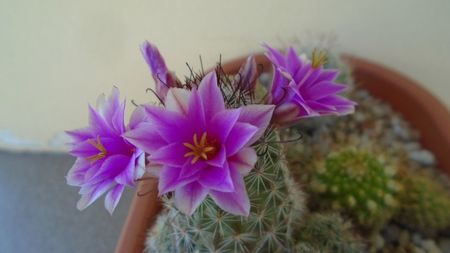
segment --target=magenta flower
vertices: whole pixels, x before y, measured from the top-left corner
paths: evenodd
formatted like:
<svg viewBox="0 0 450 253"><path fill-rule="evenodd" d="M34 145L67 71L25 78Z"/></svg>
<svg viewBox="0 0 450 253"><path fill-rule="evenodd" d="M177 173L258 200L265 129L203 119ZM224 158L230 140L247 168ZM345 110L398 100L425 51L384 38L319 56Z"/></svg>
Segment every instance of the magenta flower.
<svg viewBox="0 0 450 253"><path fill-rule="evenodd" d="M135 186L135 180L142 176L144 172L145 162L145 158L144 153L121 136L127 131L124 122L124 117L125 103L119 101L119 92L117 88L113 88L112 93L109 98L105 99L104 95L99 97L97 107L97 111L90 107L89 127L66 132L72 139L71 148L70 153L78 158L66 176L67 184L81 187L79 192L82 196L77 204L77 208L82 210L91 204L103 194L107 192L105 199L105 207L111 214L117 205L121 196L125 186ZM132 117L129 128L133 128L138 122L139 118L139 114L135 113Z"/></svg>
<svg viewBox="0 0 450 253"><path fill-rule="evenodd" d="M176 87L176 79L174 75L170 72L166 66L165 61L156 47L150 43L146 41L141 47L141 51L151 71L153 77L155 81L155 91L160 99L164 100L168 91L170 87Z"/></svg>
<svg viewBox="0 0 450 253"><path fill-rule="evenodd" d="M275 121L279 123L288 123L306 117L329 115L342 115L349 114L354 112L355 103L337 94L346 89L346 86L335 82L339 71L335 69L325 70L322 65L326 62L326 54L321 54L313 53L313 58L311 62L303 59L297 54L294 48L290 47L286 55L284 55L270 46L266 45L267 50L266 55L272 63L274 67L274 73L271 90L268 102L277 106L274 112Z"/></svg>
<svg viewBox="0 0 450 253"><path fill-rule="evenodd" d="M234 109L227 109L221 92L218 86L216 74L213 72L204 77L198 88L194 88L190 91L176 88L169 89L165 102L165 108L147 105L144 109L147 115L147 121L140 124L133 130L125 134L126 139L149 154L150 163L159 164L159 195L174 191L174 202L178 209L187 214L192 214L208 194L223 210L231 213L245 216L249 215L250 205L243 178L253 167L257 159L255 151L251 146L264 132L270 122L274 105L249 105Z"/></svg>

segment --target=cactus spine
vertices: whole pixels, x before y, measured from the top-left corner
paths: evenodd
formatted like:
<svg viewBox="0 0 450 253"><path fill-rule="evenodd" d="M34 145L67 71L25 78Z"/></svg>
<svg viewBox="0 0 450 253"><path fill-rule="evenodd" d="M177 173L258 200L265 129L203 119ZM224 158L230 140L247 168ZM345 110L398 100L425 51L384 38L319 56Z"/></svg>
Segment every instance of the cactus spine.
<svg viewBox="0 0 450 253"><path fill-rule="evenodd" d="M245 177L245 181L251 204L251 209L249 217L243 217L232 215L223 211L215 205L211 199L207 198L191 217L181 213L173 206L169 197L165 198L167 213L161 216L155 226L151 231L148 246L150 252L203 252L292 252L294 245L292 241L294 227L297 223L303 207L303 195L292 180L290 176L283 157L281 147L277 142L279 139L277 134L273 131L266 134L256 147L259 157L257 164L251 173Z"/></svg>

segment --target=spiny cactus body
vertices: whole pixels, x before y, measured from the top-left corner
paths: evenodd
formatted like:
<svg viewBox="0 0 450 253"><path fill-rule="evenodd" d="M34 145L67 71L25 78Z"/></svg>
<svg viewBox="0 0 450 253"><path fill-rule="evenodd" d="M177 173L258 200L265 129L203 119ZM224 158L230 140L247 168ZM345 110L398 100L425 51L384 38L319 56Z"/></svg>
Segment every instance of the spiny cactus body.
<svg viewBox="0 0 450 253"><path fill-rule="evenodd" d="M281 152L281 145L275 143L279 140L274 132L266 135L256 147L257 151L260 155L258 162L252 172L244 178L251 203L251 211L248 217L236 216L223 211L208 197L191 217L180 213L173 205L167 196L165 201L167 213L159 219L156 225L149 234L150 238L148 245L150 252L167 252L163 250L174 252L292 252L294 245L292 241L294 225L297 223L303 207L303 196L290 177Z"/></svg>
<svg viewBox="0 0 450 253"><path fill-rule="evenodd" d="M296 246L296 251L299 253L315 252L352 253L362 252L362 244L358 238L356 238L352 232L352 228L350 223L343 220L341 216L335 213L314 213L305 217L303 225L299 229L299 236Z"/></svg>
<svg viewBox="0 0 450 253"><path fill-rule="evenodd" d="M318 162L311 173L311 190L317 197L316 202L324 204L332 209L351 215L360 225L369 226L381 226L393 215L397 202L395 197L400 188L398 183L395 179L395 170L390 167L384 165L375 157L364 151L358 151L348 148L339 152L329 154L325 161Z"/></svg>
<svg viewBox="0 0 450 253"><path fill-rule="evenodd" d="M412 173L405 176L402 181L404 189L400 195L400 210L395 219L410 227L415 228L417 231L427 233L433 233L446 228L450 227L450 197L449 192L436 180L432 180L426 173Z"/></svg>

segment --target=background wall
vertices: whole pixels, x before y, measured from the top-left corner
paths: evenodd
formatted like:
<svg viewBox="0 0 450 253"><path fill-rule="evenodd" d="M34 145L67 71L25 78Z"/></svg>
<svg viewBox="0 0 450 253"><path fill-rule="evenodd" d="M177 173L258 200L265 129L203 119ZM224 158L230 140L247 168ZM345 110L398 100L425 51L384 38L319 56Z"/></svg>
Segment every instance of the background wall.
<svg viewBox="0 0 450 253"><path fill-rule="evenodd" d="M139 46L144 39L154 42L163 53L169 66L179 75L187 74L186 61L199 68L198 55L202 55L205 66L211 66L221 54L224 60L261 50L259 43L265 41L280 47L298 39L305 42L324 37L328 38L337 37L337 49L383 63L404 73L420 82L450 106L450 87L448 83L450 68L450 1L423 1L419 0L373 1L348 0L344 1L270 1L262 0L240 1L194 1L151 1L147 0L109 1L80 0L76 1L50 0L0 0L0 146L19 149L61 149L63 140L62 130L84 126L87 122L87 103L94 103L98 94L110 91L112 85L117 85L128 100L133 99L140 103L148 100L151 96L143 91L154 84L139 51Z"/></svg>

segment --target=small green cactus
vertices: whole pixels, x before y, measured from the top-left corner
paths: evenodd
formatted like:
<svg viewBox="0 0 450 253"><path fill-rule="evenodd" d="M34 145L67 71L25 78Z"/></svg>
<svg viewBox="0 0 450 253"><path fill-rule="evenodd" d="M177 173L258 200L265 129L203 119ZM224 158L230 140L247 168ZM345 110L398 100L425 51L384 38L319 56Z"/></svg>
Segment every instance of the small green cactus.
<svg viewBox="0 0 450 253"><path fill-rule="evenodd" d="M450 196L448 191L442 186L438 180L432 180L428 174L415 172L415 173L406 174L402 181L404 189L399 197L400 205L400 210L395 218L398 221L409 227L411 227L420 232L431 234L440 230L450 227Z"/></svg>
<svg viewBox="0 0 450 253"><path fill-rule="evenodd" d="M353 253L362 252L363 243L352 233L352 227L350 223L343 220L341 216L336 213L314 213L305 217L303 225L299 229L299 237L296 246L296 252L301 253L315 252L334 253Z"/></svg>
<svg viewBox="0 0 450 253"><path fill-rule="evenodd" d="M237 216L224 212L211 201L208 197L190 217L181 213L172 205L170 197L165 198L167 213L161 216L149 235L147 245L150 252L292 252L295 245L292 240L294 227L298 222L304 205L303 194L294 183L286 166L277 134L271 132L265 136L256 149L259 154L259 159L255 167L250 174L245 177L245 181L251 204L250 216L246 217Z"/></svg>
<svg viewBox="0 0 450 253"><path fill-rule="evenodd" d="M310 190L317 196L316 202L320 203L332 208L333 210L340 211L353 217L358 224L368 227L380 228L394 213L397 204L396 195L400 187L395 178L396 170L389 166L385 166L375 157L364 151L358 151L348 148L339 152L329 154L327 158L323 161L316 163L311 172Z"/></svg>

